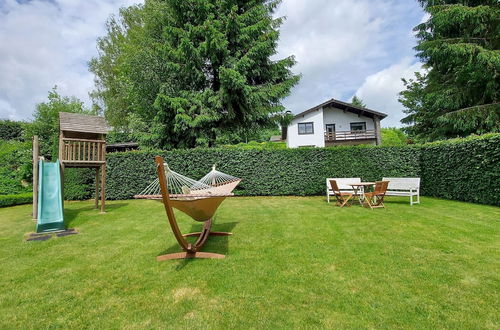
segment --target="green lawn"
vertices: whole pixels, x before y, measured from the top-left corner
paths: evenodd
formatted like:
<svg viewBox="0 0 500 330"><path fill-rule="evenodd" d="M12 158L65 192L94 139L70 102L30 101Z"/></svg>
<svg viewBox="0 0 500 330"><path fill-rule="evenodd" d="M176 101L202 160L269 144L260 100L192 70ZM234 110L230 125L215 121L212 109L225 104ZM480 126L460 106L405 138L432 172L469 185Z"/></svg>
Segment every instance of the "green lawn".
<svg viewBox="0 0 500 330"><path fill-rule="evenodd" d="M422 198L422 204L411 207L405 199L389 198L386 209L371 210L356 206L340 209L326 203L323 197L258 197L229 199L220 207L213 230L233 231L233 237L212 237L203 250L227 254L223 260L180 260L157 262L155 256L178 250L161 203L154 201L116 201L107 203L107 213L103 215L92 209L92 202L67 202L65 213L68 226L79 230L81 234L39 242L25 242L22 237L36 228L30 217L31 205L0 209L0 328L92 327L97 328L163 328L167 327L254 328L326 327L347 328L499 328L499 230L500 208L427 198ZM202 226L177 212L183 232L198 230Z"/></svg>

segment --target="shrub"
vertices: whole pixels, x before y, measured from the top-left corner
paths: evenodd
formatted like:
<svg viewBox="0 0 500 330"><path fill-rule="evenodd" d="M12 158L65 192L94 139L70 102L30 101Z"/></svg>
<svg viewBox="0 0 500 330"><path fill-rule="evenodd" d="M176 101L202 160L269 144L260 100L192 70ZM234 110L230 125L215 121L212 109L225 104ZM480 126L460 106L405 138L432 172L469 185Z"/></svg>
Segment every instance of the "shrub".
<svg viewBox="0 0 500 330"><path fill-rule="evenodd" d="M173 170L198 180L209 171L212 164L216 164L219 170L244 179L234 194L251 196L258 195L318 195L324 192L325 178L330 177L359 176L366 180L375 180L385 176L419 176L419 149L410 147L393 147L381 148L360 146L356 147L281 149L274 150L258 149L224 148L178 150L166 151L137 151L122 153L115 153L108 156L107 185L107 198L112 199L127 199L138 193L156 177L154 158L155 154L161 154Z"/></svg>
<svg viewBox="0 0 500 330"><path fill-rule="evenodd" d="M238 195L318 195L324 193L325 177L360 177L364 180L371 181L379 179L385 176L422 177L421 191L422 195L487 204L500 205L500 134L489 134L482 136L428 144L387 147L358 146L352 147L286 149L241 148L203 148L184 150L160 151L135 151L123 153L115 153L108 156L107 183L107 198L112 199L127 199L138 193L156 177L154 158L156 154L161 154L174 170L196 179L200 178L209 171L212 164L216 164L221 171L240 177L243 181L234 193Z"/></svg>
<svg viewBox="0 0 500 330"><path fill-rule="evenodd" d="M24 123L8 120L0 120L0 140L19 140L22 138L23 132L23 127Z"/></svg>
<svg viewBox="0 0 500 330"><path fill-rule="evenodd" d="M30 192L26 193L13 195L0 195L0 207L14 206L15 205L28 204L32 203L33 194Z"/></svg>
<svg viewBox="0 0 500 330"><path fill-rule="evenodd" d="M464 139L449 140L422 145L420 162L422 183L422 194L429 196L494 205L500 205L500 134L489 134L479 137L475 136Z"/></svg>
<svg viewBox="0 0 500 330"><path fill-rule="evenodd" d="M67 168L64 172L64 196L66 200L86 200L92 198L95 191L95 170L88 168Z"/></svg>
<svg viewBox="0 0 500 330"><path fill-rule="evenodd" d="M0 195L13 194L17 194L29 191L32 188L27 184L23 184L31 181L32 167L31 142L11 141L0 141Z"/></svg>

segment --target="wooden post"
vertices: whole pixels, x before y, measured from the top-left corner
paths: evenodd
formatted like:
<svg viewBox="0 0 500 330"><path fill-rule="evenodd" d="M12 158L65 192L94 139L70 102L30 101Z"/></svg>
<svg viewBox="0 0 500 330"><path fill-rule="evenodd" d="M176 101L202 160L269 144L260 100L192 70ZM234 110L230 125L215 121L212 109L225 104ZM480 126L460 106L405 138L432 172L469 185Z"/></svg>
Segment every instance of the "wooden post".
<svg viewBox="0 0 500 330"><path fill-rule="evenodd" d="M105 143L101 143L102 161L103 159L104 163L101 167L101 211L99 212L104 213L105 211L105 200L106 180L106 156L105 158L106 152ZM102 135L101 134L101 139L104 139Z"/></svg>
<svg viewBox="0 0 500 330"><path fill-rule="evenodd" d="M376 139L376 145L381 145L382 143L381 136L380 119L379 117L375 116L374 119L374 123Z"/></svg>
<svg viewBox="0 0 500 330"><path fill-rule="evenodd" d="M59 154L58 156L60 165L61 193L61 198L63 206L64 208L64 175L65 165L64 160L66 160L65 155L64 134L63 132L60 132L59 141Z"/></svg>
<svg viewBox="0 0 500 330"><path fill-rule="evenodd" d="M34 135L33 138L33 181L33 200L32 219L37 221L38 203L38 169L39 147L39 143L38 136Z"/></svg>
<svg viewBox="0 0 500 330"><path fill-rule="evenodd" d="M95 185L95 207L97 210L99 203L99 179L100 179L99 175L100 167L98 167L96 168Z"/></svg>

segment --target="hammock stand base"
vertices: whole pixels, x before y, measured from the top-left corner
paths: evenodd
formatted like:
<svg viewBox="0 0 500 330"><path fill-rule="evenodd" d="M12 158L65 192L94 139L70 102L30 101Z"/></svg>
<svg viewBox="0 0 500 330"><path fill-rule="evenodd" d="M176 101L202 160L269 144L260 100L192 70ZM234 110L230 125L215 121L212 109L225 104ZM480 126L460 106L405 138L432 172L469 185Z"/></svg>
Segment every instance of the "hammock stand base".
<svg viewBox="0 0 500 330"><path fill-rule="evenodd" d="M225 255L221 254L205 252L197 252L193 253L189 252L181 252L177 253L173 253L160 256L157 257L157 261L173 260L178 259L190 259L194 258L207 259L221 259L225 258Z"/></svg>
<svg viewBox="0 0 500 330"><path fill-rule="evenodd" d="M212 222L212 217L205 221L201 232L195 232L186 234L182 234L178 226L172 207L174 206L180 206L178 201L171 201L168 189L165 174L164 161L161 156L156 156L155 160L157 167L160 188L162 195L162 199L168 219L174 235L183 252L172 253L158 256L157 261L171 260L176 259L205 258L221 259L226 257L222 254L206 252L200 252L200 250L205 243L209 236L227 236L232 235L232 233L226 232L211 232ZM206 199L213 199L217 206L220 204L225 197L219 196L211 196ZM198 236L197 242L191 244L184 238L193 236ZM214 208L212 214L215 213L216 208ZM181 211L182 209L185 207L180 207Z"/></svg>

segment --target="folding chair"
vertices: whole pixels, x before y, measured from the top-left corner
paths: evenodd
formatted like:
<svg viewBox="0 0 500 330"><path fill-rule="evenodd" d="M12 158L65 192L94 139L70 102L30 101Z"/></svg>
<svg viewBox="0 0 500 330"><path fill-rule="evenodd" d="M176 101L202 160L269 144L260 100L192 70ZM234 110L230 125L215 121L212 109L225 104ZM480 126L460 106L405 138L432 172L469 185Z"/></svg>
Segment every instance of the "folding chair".
<svg viewBox="0 0 500 330"><path fill-rule="evenodd" d="M341 207L344 207L345 205L349 206L351 205L347 202L352 198L353 194L354 193L348 192L341 192L339 188L336 180L329 180L332 191L337 200L336 206L337 205Z"/></svg>
<svg viewBox="0 0 500 330"><path fill-rule="evenodd" d="M385 208L383 202L387 189L389 182L390 181L377 181L375 185L375 188L373 192L364 193L364 203L370 207L371 209L378 208Z"/></svg>

